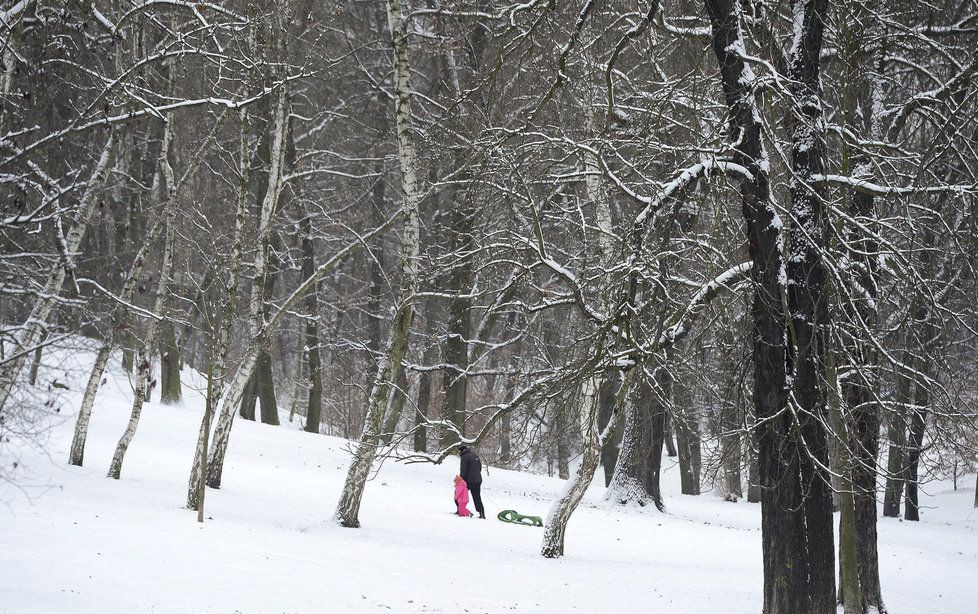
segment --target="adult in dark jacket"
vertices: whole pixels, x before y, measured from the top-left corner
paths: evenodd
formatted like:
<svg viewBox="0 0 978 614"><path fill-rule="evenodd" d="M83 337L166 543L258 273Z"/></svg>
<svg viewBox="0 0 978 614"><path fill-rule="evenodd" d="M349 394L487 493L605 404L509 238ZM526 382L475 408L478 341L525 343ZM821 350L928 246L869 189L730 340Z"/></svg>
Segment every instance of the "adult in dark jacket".
<svg viewBox="0 0 978 614"><path fill-rule="evenodd" d="M459 474L465 482L472 496L473 501L480 518L485 519L485 512L481 496L481 485L482 481L481 470L482 466L481 461L477 454L470 448L464 445L459 446L460 458L460 470Z"/></svg>

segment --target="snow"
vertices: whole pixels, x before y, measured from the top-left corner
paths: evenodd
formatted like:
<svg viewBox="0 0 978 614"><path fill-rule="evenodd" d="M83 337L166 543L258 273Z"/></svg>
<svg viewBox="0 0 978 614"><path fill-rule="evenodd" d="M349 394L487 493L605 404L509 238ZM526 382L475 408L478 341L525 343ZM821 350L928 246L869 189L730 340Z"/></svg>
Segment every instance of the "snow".
<svg viewBox="0 0 978 614"><path fill-rule="evenodd" d="M464 519L452 516L452 479L458 469L454 458L442 465L385 463L366 489L359 530L341 528L330 521L350 459L345 440L302 432L297 425L276 427L240 420L234 426L222 489L207 491L205 524L182 505L203 403L201 377L185 370L184 406L147 404L118 482L104 477L115 443L125 428L132 391L116 356L97 400L83 469L65 464L75 416L92 351L51 352L47 356L61 368L41 370L41 390L56 377L70 382L41 447L12 442L0 450L3 476L16 460L15 482L0 487L0 612L406 612L535 612L540 613L645 611L755 613L762 607L759 506L745 502L729 503L711 494L693 497L680 496L678 470L671 459L664 459L664 493L669 513L605 502L600 476L569 523L566 556L554 561L539 556L541 530L498 522L493 516L505 508L542 517L563 486L559 479L488 468L483 489L490 520ZM972 508L974 476L956 493L942 482L927 486L921 523L880 520L880 561L885 600L891 612L971 613L978 600L978 512Z"/></svg>

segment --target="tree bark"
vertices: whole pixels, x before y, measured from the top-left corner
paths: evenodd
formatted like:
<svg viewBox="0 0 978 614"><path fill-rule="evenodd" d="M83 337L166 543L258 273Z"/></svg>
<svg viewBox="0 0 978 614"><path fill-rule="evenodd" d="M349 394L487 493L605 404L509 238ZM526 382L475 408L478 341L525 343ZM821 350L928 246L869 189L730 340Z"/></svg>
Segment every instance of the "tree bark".
<svg viewBox="0 0 978 614"><path fill-rule="evenodd" d="M307 319L305 326L305 351L309 374L309 391L304 430L308 432L319 433L322 419L322 399L323 393L322 368L318 322L319 318L318 287L307 295L306 300ZM302 245L303 262L302 267L302 275L304 279L311 276L315 268L315 260L311 223L311 219L308 215L301 223L301 230L303 234Z"/></svg>
<svg viewBox="0 0 978 614"><path fill-rule="evenodd" d="M899 517L907 463L907 417L912 400L913 390L913 379L906 369L915 369L916 362L909 348L902 353L901 364L896 370L896 399L897 411L888 415L887 432L889 445L887 459L887 476L884 496L883 517Z"/></svg>
<svg viewBox="0 0 978 614"><path fill-rule="evenodd" d="M601 452L601 464L604 470L605 486L610 486L619 456L623 433L622 421L619 421L619 425L612 431ZM617 377L609 377L604 380L600 391L598 424L601 431L606 429L614 408L615 396L618 384Z"/></svg>
<svg viewBox="0 0 978 614"><path fill-rule="evenodd" d="M266 346L260 355L255 373L257 377L257 389L261 414L261 422L270 425L280 425L274 381L274 374L270 347Z"/></svg>
<svg viewBox="0 0 978 614"><path fill-rule="evenodd" d="M168 320L163 326L161 338L160 364L161 404L179 404L182 400L182 390L180 374L180 350L176 337L174 324Z"/></svg>
<svg viewBox="0 0 978 614"><path fill-rule="evenodd" d="M685 495L699 495L701 490L700 481L701 461L702 463L700 434L698 421L692 414L691 391L680 383L673 384L674 396L673 408L675 413L677 451L678 451L681 482L681 493Z"/></svg>
<svg viewBox="0 0 978 614"><path fill-rule="evenodd" d="M762 139L763 127L753 86L756 76L737 50L746 49L740 23L740 3L736 0L704 0L713 31L712 46L720 68L723 90L730 117L731 140L737 143L733 160L750 171L750 177L742 179L740 186L755 293L751 313L754 340L754 405L759 425L756 429L762 512L762 542L764 577L764 614L788 614L809 613L809 579L805 538L805 524L799 480L798 449L791 435L791 419L784 414L788 399L785 354L786 331L783 304L787 275L781 246L783 224L771 203L768 179L769 162ZM827 570L834 578L834 564Z"/></svg>
<svg viewBox="0 0 978 614"><path fill-rule="evenodd" d="M413 314L413 298L418 288L418 260L420 251L419 214L420 192L417 177L417 158L411 109L413 92L410 82L410 64L407 25L401 9L400 0L387 0L388 24L394 47L394 90L396 127L401 175L401 185L404 197L403 210L404 224L401 245L401 278L397 308L369 398L368 409L363 431L348 472L335 517L340 526L355 528L360 526L358 516L364 490L379 443L379 438L392 384L397 378L407 346Z"/></svg>
<svg viewBox="0 0 978 614"><path fill-rule="evenodd" d="M820 59L828 0L792 0L792 9L795 16L793 44L789 54L791 103L789 118L792 129L791 163L793 178L790 188L793 223L788 239L789 256L787 262L790 336L789 355L793 399L798 405L798 425L801 438L798 453L802 481L805 522L801 555L808 567L809 612L813 614L834 614L836 610L835 555L831 484L828 466L827 406L822 382L824 378L824 349L821 344L822 330L826 324L825 275L821 254L826 248L823 188L807 179L824 172L825 136L820 75Z"/></svg>
<svg viewBox="0 0 978 614"><path fill-rule="evenodd" d="M580 462L573 475L566 483L562 492L551 508L544 526L544 533L541 554L547 558L557 558L563 556L566 528L570 518L590 484L599 462L603 438L612 430L606 427L604 434L597 431L597 412L601 374L596 374L587 378L582 388L580 419L582 449ZM618 416L616 411L609 420L609 427L613 428Z"/></svg>

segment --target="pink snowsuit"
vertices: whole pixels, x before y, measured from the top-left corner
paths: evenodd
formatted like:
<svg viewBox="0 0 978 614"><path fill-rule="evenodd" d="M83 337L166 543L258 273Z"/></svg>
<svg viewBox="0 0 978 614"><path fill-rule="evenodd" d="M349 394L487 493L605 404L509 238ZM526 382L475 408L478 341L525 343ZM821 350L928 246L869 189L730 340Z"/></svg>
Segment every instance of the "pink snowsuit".
<svg viewBox="0 0 978 614"><path fill-rule="evenodd" d="M454 481L455 485L455 493L454 497L457 507L457 513L459 516L468 517L473 514L467 508L467 504L469 500L469 495L467 486L465 482L460 476L456 476Z"/></svg>

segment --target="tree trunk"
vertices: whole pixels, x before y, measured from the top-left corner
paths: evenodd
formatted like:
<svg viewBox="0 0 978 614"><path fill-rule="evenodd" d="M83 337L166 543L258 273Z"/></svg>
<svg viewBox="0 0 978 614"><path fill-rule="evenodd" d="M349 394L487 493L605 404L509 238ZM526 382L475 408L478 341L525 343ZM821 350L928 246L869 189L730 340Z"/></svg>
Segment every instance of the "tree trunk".
<svg viewBox="0 0 978 614"><path fill-rule="evenodd" d="M919 461L921 455L929 404L929 390L927 384L922 382L917 384L911 426L909 436L907 461L905 477L906 489L904 519L910 521L919 521L918 479L919 471ZM929 375L929 369L925 367L925 374Z"/></svg>
<svg viewBox="0 0 978 614"><path fill-rule="evenodd" d="M674 427L672 416L667 412L663 418L664 422L663 427L663 439L667 456L670 458L677 458L678 452L673 433L676 429Z"/></svg>
<svg viewBox="0 0 978 614"><path fill-rule="evenodd" d="M704 0L713 31L712 46L720 68L723 89L729 113L731 137L737 144L733 159L751 173L741 180L742 207L745 219L755 293L752 309L755 414L759 422L757 432L759 483L761 487L763 564L764 570L764 614L786 614L811 613L809 601L809 579L802 496L799 480L798 449L791 435L791 420L782 413L788 401L785 353L785 316L782 306L786 290L785 262L781 247L783 224L771 203L768 176L769 163L762 139L763 128L754 88L754 73L737 50L746 48L740 24L740 3L736 0ZM834 577L834 564L826 571Z"/></svg>
<svg viewBox="0 0 978 614"><path fill-rule="evenodd" d="M68 274L76 266L72 260L58 262L49 273L43 289L24 324L7 362L0 367L0 419L2 419L4 408L28 356L39 346L45 333L48 320L57 302ZM100 157L93 170L81 199L76 209L76 222L68 232L64 240L65 255L69 258L78 252L97 204L101 201L100 196L105 177L114 154L117 137L113 131L103 146Z"/></svg>
<svg viewBox="0 0 978 614"><path fill-rule="evenodd" d="M256 412L258 397L258 373L257 369L252 375L245 388L239 408L239 414L242 419L253 421L256 419Z"/></svg>
<svg viewBox="0 0 978 614"><path fill-rule="evenodd" d="M261 422L270 425L280 425L274 381L274 372L272 362L271 351L267 345L259 357L255 374L257 378L257 389L261 413Z"/></svg>
<svg viewBox="0 0 978 614"><path fill-rule="evenodd" d="M137 429L143 405L147 397L147 391L151 389L151 363L152 349L157 340L161 323L154 318L150 320L142 347L138 354L137 376L133 403L128 424L116 447L108 472L107 477L115 479L120 478L125 455ZM172 275L175 230L173 224L175 211L171 206L167 213L163 253L155 293L153 313L163 314L167 286ZM174 189L172 179L172 171L166 158L169 148L165 145L161 159L167 186L168 191Z"/></svg>
<svg viewBox="0 0 978 614"><path fill-rule="evenodd" d="M839 398L838 368L835 349L827 346L826 351L827 400L832 433L842 442L835 446L833 469L839 474L838 493L840 518L839 525L839 556L840 598L845 614L864 614L865 610L860 588L859 565L857 561L857 538L856 515L852 476L853 466L849 445L852 440L842 412L843 399Z"/></svg>
<svg viewBox="0 0 978 614"><path fill-rule="evenodd" d="M610 486L620 451L623 429L620 420L619 425L611 433L601 452L601 464L604 470L605 486ZM604 380L600 391L599 406L599 428L602 432L606 429L613 411L618 383L616 377L609 377Z"/></svg>
<svg viewBox="0 0 978 614"><path fill-rule="evenodd" d="M692 403L692 392L684 385L677 383L673 385L674 393L674 399L673 408L675 413L676 437L681 479L681 492L685 495L699 495L701 490L700 481L701 461L702 463L699 423L694 414Z"/></svg>
<svg viewBox="0 0 978 614"><path fill-rule="evenodd" d="M319 316L318 288L310 292L306 298L307 318L305 328L305 351L309 373L309 391L305 425L304 430L308 432L319 433L322 419L322 398L323 394L322 367L318 324ZM302 246L303 261L302 268L303 279L311 276L315 268L311 220L308 215L301 223L301 228L303 233Z"/></svg>
<svg viewBox="0 0 978 614"><path fill-rule="evenodd" d="M419 216L420 191L417 181L417 156L415 148L411 110L413 91L411 87L407 24L401 10L400 0L387 0L388 23L394 49L394 82L396 127L401 175L401 185L404 197L403 210L404 224L401 245L401 279L397 308L389 333L387 344L370 394L367 414L362 434L349 469L336 513L336 520L344 527L359 527L358 515L364 489L375 457L392 384L397 378L407 346L413 313L413 298L418 288L418 260L420 251Z"/></svg>
<svg viewBox="0 0 978 614"><path fill-rule="evenodd" d="M721 452L725 491L727 496L739 499L743 497L743 490L741 468L743 457L743 448L741 434L741 427L742 421L740 408L738 403L728 399L720 408L721 432Z"/></svg>
<svg viewBox="0 0 978 614"><path fill-rule="evenodd" d="M398 425L402 416L405 404L408 398L409 384L405 370L402 366L398 371L396 380L390 398L388 411L385 419L381 441L385 445L389 445L397 431Z"/></svg>
<svg viewBox="0 0 978 614"><path fill-rule="evenodd" d="M162 325L160 370L161 374L161 404L179 404L182 399L182 391L180 373L180 351L176 337L174 324L170 320Z"/></svg>
<svg viewBox="0 0 978 614"><path fill-rule="evenodd" d="M599 390L602 376L598 374L588 377L582 386L581 397L580 421L582 448L580 463L573 475L566 483L562 492L551 508L544 526L544 533L541 554L547 558L557 558L563 556L566 528L570 518L590 484L598 465L603 442L602 437L607 435L613 427L618 418L617 411L613 414L603 434L597 431L597 415L599 400Z"/></svg>
<svg viewBox="0 0 978 614"><path fill-rule="evenodd" d="M903 366L898 366L896 370L896 400L897 412L889 414L887 422L888 447L886 484L884 494L883 517L899 517L907 462L906 454L907 446L907 422L908 408L912 402L913 386L913 379L906 369L914 369L916 363L911 352L908 348L902 354L901 362Z"/></svg>
<svg viewBox="0 0 978 614"><path fill-rule="evenodd" d="M32 386L36 385L39 369L42 361L43 345L48 336L46 330L40 341L38 346L34 352L33 357L29 371L29 384Z"/></svg>
<svg viewBox="0 0 978 614"><path fill-rule="evenodd" d="M652 437L651 418L652 391L644 376L640 374L628 393L624 406L624 424L620 451L606 495L607 500L617 502L621 504L634 503L644 507L647 503L655 501L649 489L649 452Z"/></svg>
<svg viewBox="0 0 978 614"><path fill-rule="evenodd" d="M761 503L760 472L757 453L756 453L754 444L747 447L749 460L748 467L748 488L747 501L750 503Z"/></svg>
<svg viewBox="0 0 978 614"><path fill-rule="evenodd" d="M797 450L801 472L806 535L802 550L795 558L804 558L808 568L809 611L813 614L834 614L836 610L835 555L831 485L828 465L827 409L824 388L824 351L820 329L826 324L825 275L821 254L826 249L823 188L807 178L824 173L825 138L820 75L820 59L828 0L792 0L795 37L789 56L792 98L789 119L792 130L791 168L794 179L790 184L791 212L795 222L789 233L787 266L790 337L789 354L792 394L798 406L798 427L802 440ZM798 436L789 432L788 437Z"/></svg>
<svg viewBox="0 0 978 614"><path fill-rule="evenodd" d="M430 409L430 402L431 398L433 373L430 371L423 371L419 377L417 402L414 422L415 428L414 432L413 447L416 452L427 452L427 429L425 425ZM425 365L429 364L429 358L433 358L431 353L425 352Z"/></svg>
<svg viewBox="0 0 978 614"><path fill-rule="evenodd" d="M673 382L672 375L667 366L663 365L656 374L661 394L649 394L650 444L646 452L646 466L648 467L646 477L646 488L653 502L659 511L665 512L664 500L661 488L661 476L662 454L664 445L669 436L667 428L667 422L669 413L667 406L671 399Z"/></svg>

